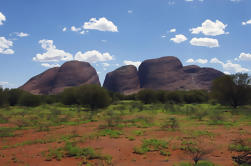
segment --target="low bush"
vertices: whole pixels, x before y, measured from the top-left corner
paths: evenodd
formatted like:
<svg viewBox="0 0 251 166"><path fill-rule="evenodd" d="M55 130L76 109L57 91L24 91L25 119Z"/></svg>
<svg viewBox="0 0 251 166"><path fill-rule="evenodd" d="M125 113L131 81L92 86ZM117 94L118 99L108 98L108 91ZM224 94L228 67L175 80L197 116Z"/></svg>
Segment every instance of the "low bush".
<svg viewBox="0 0 251 166"><path fill-rule="evenodd" d="M179 128L179 124L177 118L173 117L171 117L166 120L164 122L161 126L161 128L165 130L168 129L175 130Z"/></svg>
<svg viewBox="0 0 251 166"><path fill-rule="evenodd" d="M142 145L139 147L134 147L134 153L139 154L145 154L146 152L157 151L163 151L160 153L163 153L164 149L167 149L168 147L168 142L163 140L153 139L145 139L142 141Z"/></svg>

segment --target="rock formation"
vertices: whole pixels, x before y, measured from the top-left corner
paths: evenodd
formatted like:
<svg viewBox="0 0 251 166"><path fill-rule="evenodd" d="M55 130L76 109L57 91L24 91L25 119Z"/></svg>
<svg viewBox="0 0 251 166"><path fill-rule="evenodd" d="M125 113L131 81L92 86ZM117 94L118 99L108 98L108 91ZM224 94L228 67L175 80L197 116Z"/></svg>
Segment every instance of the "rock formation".
<svg viewBox="0 0 251 166"><path fill-rule="evenodd" d="M130 70L128 66L122 67L114 71L107 74L104 84L104 87L112 91L119 92L127 94L129 89L129 92L135 92L139 91L139 85L141 89L169 90L191 90L200 89L209 90L214 79L223 75L223 73L217 70L210 68L201 68L195 65L185 66L184 67L178 58L170 56L155 59L151 59L143 61L139 67L138 74L135 68Z"/></svg>
<svg viewBox="0 0 251 166"><path fill-rule="evenodd" d="M103 86L111 91L116 92L124 93L127 94L134 93L138 91L140 87L140 84L136 67L132 65L128 65L119 68L107 74L104 82Z"/></svg>
<svg viewBox="0 0 251 166"><path fill-rule="evenodd" d="M99 79L96 71L90 64L86 62L74 61L70 61L65 63L60 67L57 67L49 69L42 73L32 78L26 83L22 86L19 88L21 89L29 92L35 94L56 94L63 91L65 88L69 87L78 86L86 84L96 84L100 85Z"/></svg>

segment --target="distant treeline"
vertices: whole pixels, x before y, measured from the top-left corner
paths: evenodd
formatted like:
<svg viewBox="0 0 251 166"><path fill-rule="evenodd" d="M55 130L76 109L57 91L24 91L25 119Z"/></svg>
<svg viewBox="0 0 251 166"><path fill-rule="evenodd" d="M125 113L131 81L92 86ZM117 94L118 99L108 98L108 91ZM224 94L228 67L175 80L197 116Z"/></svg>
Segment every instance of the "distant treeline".
<svg viewBox="0 0 251 166"><path fill-rule="evenodd" d="M93 110L94 109L107 107L110 104L119 100L139 100L146 104L157 103L184 104L189 103L219 103L225 105L229 105L235 107L240 105L251 104L251 91L250 80L247 74L236 74L231 76L226 75L215 80L213 83L211 91L200 90L182 91L174 91L152 90L147 89L143 90L136 94L128 95L118 94L120 93L109 92L104 88L97 85L84 85L79 87L67 88L62 92L56 95L34 95L19 89L0 89L0 107L5 106L30 106L28 107L37 106L43 104L61 103L67 105L81 105L86 106Z"/></svg>

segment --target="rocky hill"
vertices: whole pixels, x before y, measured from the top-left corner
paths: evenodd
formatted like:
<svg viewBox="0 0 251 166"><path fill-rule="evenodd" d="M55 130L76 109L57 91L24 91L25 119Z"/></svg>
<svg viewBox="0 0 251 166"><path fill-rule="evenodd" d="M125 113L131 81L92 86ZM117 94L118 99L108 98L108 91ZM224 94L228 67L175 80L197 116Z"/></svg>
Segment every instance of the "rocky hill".
<svg viewBox="0 0 251 166"><path fill-rule="evenodd" d="M74 61L70 61L65 63L60 67L57 67L49 69L42 73L32 78L26 83L22 86L19 88L21 89L29 92L35 94L56 94L60 92L65 88L69 87L78 86L86 84L96 84L100 85L99 79L96 71L90 64L86 62Z"/></svg>
<svg viewBox="0 0 251 166"><path fill-rule="evenodd" d="M169 90L189 90L202 89L209 90L212 82L216 78L225 74L212 68L201 68L195 65L183 66L179 59L171 56L154 59L144 60L139 67L139 69L131 65L123 66L111 72L107 73L103 86L110 91L128 94L135 93L142 89ZM60 92L65 88L87 84L96 84L100 85L99 79L96 71L88 62L70 61L65 63L60 67L51 68L40 74L32 78L19 88L34 94L56 94Z"/></svg>
<svg viewBox="0 0 251 166"><path fill-rule="evenodd" d="M103 86L104 87L109 90L111 91L123 93L127 93L125 94L137 92L140 88L140 83L138 75L138 72L136 67L132 65L126 65L128 66L124 66L117 69L112 72L108 73L105 78L105 80Z"/></svg>
<svg viewBox="0 0 251 166"><path fill-rule="evenodd" d="M170 90L189 90L202 89L209 90L212 82L214 79L225 74L219 71L212 68L201 68L198 66L193 65L187 66L183 66L179 59L171 56L166 56L168 57L163 57L155 59L146 60L142 62L137 73L136 73L135 69L133 73L127 72L127 76L130 80L139 80L139 85L138 85L137 81L133 82L134 81L126 81L127 79L123 75L124 70L120 70L118 69L114 71L107 74L104 84L104 86L109 90L117 92L128 93L128 91L123 89L124 86L129 87L131 92L135 92L139 90L140 85L140 89ZM128 66L120 67L124 69L130 68Z"/></svg>

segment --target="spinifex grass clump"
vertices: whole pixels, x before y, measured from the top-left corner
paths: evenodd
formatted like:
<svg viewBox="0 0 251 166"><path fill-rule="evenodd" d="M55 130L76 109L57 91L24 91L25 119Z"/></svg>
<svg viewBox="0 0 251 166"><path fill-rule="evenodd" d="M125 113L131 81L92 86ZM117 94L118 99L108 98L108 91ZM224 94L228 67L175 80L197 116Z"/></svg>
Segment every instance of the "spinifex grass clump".
<svg viewBox="0 0 251 166"><path fill-rule="evenodd" d="M119 138L120 136L121 134L122 136L122 132L117 130L105 129L100 131L99 131L98 135L101 136L107 136L107 135L111 137L109 138Z"/></svg>
<svg viewBox="0 0 251 166"><path fill-rule="evenodd" d="M102 129L109 129L120 128L122 127L121 123L123 122L122 115L120 114L121 113L116 111L110 110L106 112L104 120L105 120L105 124L100 125L99 128Z"/></svg>
<svg viewBox="0 0 251 166"><path fill-rule="evenodd" d="M169 118L163 122L162 126L160 127L164 130L175 130L179 128L179 124L177 118L175 117L171 117Z"/></svg>
<svg viewBox="0 0 251 166"><path fill-rule="evenodd" d="M239 138L235 140L234 140L232 144L229 145L229 149L230 151L245 152L251 152L251 139L245 139Z"/></svg>
<svg viewBox="0 0 251 166"><path fill-rule="evenodd" d="M168 142L164 140L152 139L145 139L142 141L142 145L139 147L134 147L134 153L139 154L145 154L146 152L157 151L163 151L168 148Z"/></svg>
<svg viewBox="0 0 251 166"><path fill-rule="evenodd" d="M12 128L10 128L0 127L0 138L3 137L11 137L16 135L13 133L14 129Z"/></svg>
<svg viewBox="0 0 251 166"><path fill-rule="evenodd" d="M64 157L72 157L81 158L86 161L86 160L90 160L97 159L106 161L107 163L111 163L111 158L112 157L103 155L100 153L96 152L93 148L89 147L83 148L76 146L76 144L71 142L67 142L64 147L58 148L52 148L45 152L46 159L47 161L51 161L53 159L60 160Z"/></svg>

